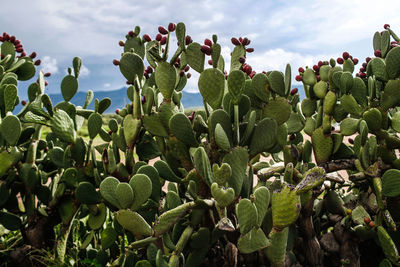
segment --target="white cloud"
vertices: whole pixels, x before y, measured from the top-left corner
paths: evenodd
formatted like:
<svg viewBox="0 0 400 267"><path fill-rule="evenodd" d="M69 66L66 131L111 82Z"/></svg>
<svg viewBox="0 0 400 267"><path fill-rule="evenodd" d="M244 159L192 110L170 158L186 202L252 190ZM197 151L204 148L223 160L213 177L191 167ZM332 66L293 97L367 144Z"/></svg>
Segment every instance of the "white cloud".
<svg viewBox="0 0 400 267"><path fill-rule="evenodd" d="M88 76L90 74L90 70L84 65L82 64L80 71L80 75L78 76L83 77Z"/></svg>
<svg viewBox="0 0 400 267"><path fill-rule="evenodd" d="M108 88L112 85L109 83L105 83L102 85L106 88Z"/></svg>
<svg viewBox="0 0 400 267"><path fill-rule="evenodd" d="M41 61L42 70L46 73L46 72L50 72L50 73L54 74L58 73L58 69L57 60L54 58L49 57L51 56L44 56Z"/></svg>

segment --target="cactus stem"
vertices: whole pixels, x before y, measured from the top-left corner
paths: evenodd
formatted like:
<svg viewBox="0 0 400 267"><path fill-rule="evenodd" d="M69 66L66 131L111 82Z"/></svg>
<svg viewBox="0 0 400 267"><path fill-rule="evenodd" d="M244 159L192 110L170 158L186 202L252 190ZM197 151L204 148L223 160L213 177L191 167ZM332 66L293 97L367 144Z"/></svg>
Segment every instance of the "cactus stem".
<svg viewBox="0 0 400 267"><path fill-rule="evenodd" d="M170 32L168 32L167 40L166 41L166 45L163 55L162 59L163 57L163 61L164 60L166 61L168 57L169 46L170 40Z"/></svg>
<svg viewBox="0 0 400 267"><path fill-rule="evenodd" d="M147 238L136 241L130 244L126 249L131 250L147 247L150 244L154 242L159 238L155 237L150 236L152 237L147 237Z"/></svg>
<svg viewBox="0 0 400 267"><path fill-rule="evenodd" d="M236 105L235 103L234 108L234 117L235 125L236 137L237 145L240 141L240 137L239 126L239 105Z"/></svg>

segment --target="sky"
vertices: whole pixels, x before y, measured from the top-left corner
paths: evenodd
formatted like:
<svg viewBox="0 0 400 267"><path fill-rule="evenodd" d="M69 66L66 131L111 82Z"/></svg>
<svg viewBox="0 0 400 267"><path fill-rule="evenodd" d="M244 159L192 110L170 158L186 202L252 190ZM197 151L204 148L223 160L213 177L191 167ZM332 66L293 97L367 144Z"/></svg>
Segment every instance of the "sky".
<svg viewBox="0 0 400 267"><path fill-rule="evenodd" d="M211 38L212 34L217 34L227 66L229 66L229 54L234 49L230 41L231 37L248 37L255 51L247 56L247 61L255 71L283 70L288 62L292 65L293 86L297 86L294 77L299 66L312 66L320 60L328 60L332 57L336 58L346 51L360 60L357 70L366 57L373 55L372 40L374 32L383 30L384 23L389 23L395 32L400 30L400 1L341 0L319 1L306 0L290 1L272 1L242 0L220 1L200 0L194 1L182 0L172 1L148 0L144 1L114 0L56 0L19 0L17 7L15 1L2 0L2 15L0 19L1 31L14 35L20 40L28 53L36 51L42 61L41 70L53 73L49 79L48 93L58 93L62 79L75 56L81 57L83 61L79 83L81 91L94 90L114 90L125 86L125 80L117 67L112 64L113 59L121 57L122 48L117 44L121 40L125 40L125 35L137 25L141 27L141 35L147 33L154 39L159 25L167 26L171 22L185 22L186 31L194 41L202 43L205 38ZM192 77L185 88L186 92L197 92L197 76L192 69ZM172 43L176 43L175 34Z"/></svg>

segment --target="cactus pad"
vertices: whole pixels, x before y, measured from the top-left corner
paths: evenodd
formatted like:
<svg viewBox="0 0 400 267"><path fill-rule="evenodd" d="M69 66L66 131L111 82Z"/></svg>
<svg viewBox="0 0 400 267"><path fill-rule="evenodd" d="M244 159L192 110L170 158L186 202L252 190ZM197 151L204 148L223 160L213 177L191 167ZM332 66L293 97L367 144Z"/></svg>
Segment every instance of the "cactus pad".
<svg viewBox="0 0 400 267"><path fill-rule="evenodd" d="M297 195L297 191L292 189L286 186L280 191L274 191L272 195L272 208L273 226L278 229L283 229L296 221L299 215L301 207L300 201L300 197Z"/></svg>
<svg viewBox="0 0 400 267"><path fill-rule="evenodd" d="M78 186L75 192L76 198L83 204L91 205L100 203L101 199L100 195L92 184L88 182L81 182Z"/></svg>
<svg viewBox="0 0 400 267"><path fill-rule="evenodd" d="M164 98L169 99L171 99L172 94L175 87L177 75L176 76L176 71L175 67L166 62L162 62L157 66L155 74L155 80L158 87Z"/></svg>
<svg viewBox="0 0 400 267"><path fill-rule="evenodd" d="M198 85L200 92L203 97L204 101L205 101L214 109L218 109L221 105L224 92L225 84L225 78L223 73L219 69L212 68L204 70L201 74L198 81Z"/></svg>
<svg viewBox="0 0 400 267"><path fill-rule="evenodd" d="M152 183L150 179L147 175L143 174L136 174L130 179L129 184L133 192L134 197L134 201L132 203L130 207L130 209L135 211L136 210L151 196L152 190Z"/></svg>
<svg viewBox="0 0 400 267"><path fill-rule="evenodd" d="M64 100L67 101L71 100L76 93L78 89L78 82L77 78L71 75L66 75L62 81L61 86L61 90Z"/></svg>
<svg viewBox="0 0 400 267"><path fill-rule="evenodd" d="M211 193L215 200L216 200L219 207L225 207L229 205L233 200L235 196L235 191L231 188L229 188L225 189L220 187L219 186L217 183L213 183L211 186Z"/></svg>
<svg viewBox="0 0 400 267"><path fill-rule="evenodd" d="M9 145L16 145L21 134L22 127L20 121L17 116L11 115L7 115L3 120L1 123L0 127L0 131L1 135L6 141Z"/></svg>
<svg viewBox="0 0 400 267"><path fill-rule="evenodd" d="M243 199L239 201L240 202L236 205L236 209L235 209L241 234L243 235L248 233L253 227L257 226L257 220L254 219L259 217L258 216L258 215L256 206L248 199Z"/></svg>
<svg viewBox="0 0 400 267"><path fill-rule="evenodd" d="M127 52L128 53L124 53L120 60L120 64L119 66L120 70L123 75L128 81L133 82L135 81L136 77L137 77L140 81L143 76L144 70L144 64L142 59L139 55L135 53Z"/></svg>
<svg viewBox="0 0 400 267"><path fill-rule="evenodd" d="M267 187L261 186L254 191L254 198L255 196L254 205L256 206L257 210L257 215L258 215L257 219L257 223L258 227L261 227L261 225L267 212L269 206L270 198L270 193Z"/></svg>
<svg viewBox="0 0 400 267"><path fill-rule="evenodd" d="M228 90L232 98L232 103L235 105L239 104L239 102L243 92L245 84L245 75L242 71L238 70L233 70L235 71L231 71L228 77Z"/></svg>
<svg viewBox="0 0 400 267"><path fill-rule="evenodd" d="M131 232L133 235L138 236L151 236L152 234L152 230L149 224L144 220L142 216L135 212L128 210L121 210L116 213L116 217L119 224L125 229Z"/></svg>
<svg viewBox="0 0 400 267"><path fill-rule="evenodd" d="M268 247L270 244L269 240L267 238L262 230L263 229L258 228L258 229L254 228L253 229L244 235L241 236L238 241L238 248L241 253L246 254L252 253L261 249Z"/></svg>

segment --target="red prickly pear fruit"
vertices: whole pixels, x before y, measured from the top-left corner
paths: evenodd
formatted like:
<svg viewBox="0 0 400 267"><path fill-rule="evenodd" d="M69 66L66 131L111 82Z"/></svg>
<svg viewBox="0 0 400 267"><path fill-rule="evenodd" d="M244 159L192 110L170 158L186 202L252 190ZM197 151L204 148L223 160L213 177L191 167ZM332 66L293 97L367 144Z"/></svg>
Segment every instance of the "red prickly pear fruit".
<svg viewBox="0 0 400 267"><path fill-rule="evenodd" d="M168 34L168 32L163 26L159 26L158 29L159 33L164 35L167 34Z"/></svg>
<svg viewBox="0 0 400 267"><path fill-rule="evenodd" d="M384 29L386 29L391 26L388 24L384 24Z"/></svg>
<svg viewBox="0 0 400 267"><path fill-rule="evenodd" d="M17 44L19 45L15 45L15 49L22 48L23 47L22 44Z"/></svg>
<svg viewBox="0 0 400 267"><path fill-rule="evenodd" d="M165 49L163 47L161 50L163 54L165 50Z"/></svg>
<svg viewBox="0 0 400 267"><path fill-rule="evenodd" d="M115 112L117 114L119 114L120 110L121 109L116 109Z"/></svg>
<svg viewBox="0 0 400 267"><path fill-rule="evenodd" d="M25 57L26 55L25 51L24 53L23 51L20 55L20 57Z"/></svg>
<svg viewBox="0 0 400 267"><path fill-rule="evenodd" d="M170 32L174 32L176 28L176 24L174 23L169 23L168 27L168 31Z"/></svg>
<svg viewBox="0 0 400 267"><path fill-rule="evenodd" d="M14 43L14 45L16 45L20 44L20 40L15 40Z"/></svg>
<svg viewBox="0 0 400 267"><path fill-rule="evenodd" d="M120 41L119 42L119 46L123 47L125 44L122 40Z"/></svg>
<svg viewBox="0 0 400 267"><path fill-rule="evenodd" d="M357 65L359 61L357 58L353 58L352 60L355 66L356 65Z"/></svg>
<svg viewBox="0 0 400 267"><path fill-rule="evenodd" d="M160 44L162 45L166 44L167 37L165 36L161 38L163 39L160 40Z"/></svg>
<svg viewBox="0 0 400 267"><path fill-rule="evenodd" d="M211 55L211 48L209 46L203 45L202 47L201 45L201 50L204 54L209 55Z"/></svg>
<svg viewBox="0 0 400 267"><path fill-rule="evenodd" d="M363 67L361 67L360 70L360 72L365 72L367 70Z"/></svg>
<svg viewBox="0 0 400 267"><path fill-rule="evenodd" d="M246 60L246 58L242 56L240 57L239 58L239 62L242 64L244 64Z"/></svg>
<svg viewBox="0 0 400 267"><path fill-rule="evenodd" d="M343 64L344 63L344 59L339 57L338 59L337 57L337 63L339 64Z"/></svg>
<svg viewBox="0 0 400 267"><path fill-rule="evenodd" d="M25 106L26 105L26 101L24 100L21 101L22 106Z"/></svg>
<svg viewBox="0 0 400 267"><path fill-rule="evenodd" d="M368 57L366 59L366 63L368 63L371 59L372 58Z"/></svg>
<svg viewBox="0 0 400 267"><path fill-rule="evenodd" d="M145 72L144 75L146 79L149 79L149 76L147 72Z"/></svg>
<svg viewBox="0 0 400 267"><path fill-rule="evenodd" d="M182 69L179 73L180 77L184 76L185 74L185 73Z"/></svg>
<svg viewBox="0 0 400 267"><path fill-rule="evenodd" d="M350 138L349 137L348 141L350 144L354 144L354 139Z"/></svg>
<svg viewBox="0 0 400 267"><path fill-rule="evenodd" d="M186 45L187 45L193 42L192 38L190 37L192 36L187 35L185 38Z"/></svg>
<svg viewBox="0 0 400 267"><path fill-rule="evenodd" d="M209 60L208 61L209 66L210 65L214 64L213 63L211 59Z"/></svg>
<svg viewBox="0 0 400 267"><path fill-rule="evenodd" d="M11 36L10 38L10 42L13 43L14 43L16 39L15 36Z"/></svg>
<svg viewBox="0 0 400 267"><path fill-rule="evenodd" d="M49 82L48 84L48 81L45 81L45 86L48 86Z"/></svg>
<svg viewBox="0 0 400 267"><path fill-rule="evenodd" d="M50 74L52 73L48 72L44 74L44 77L50 77L52 75Z"/></svg>
<svg viewBox="0 0 400 267"><path fill-rule="evenodd" d="M305 71L303 67L299 67L298 72L300 73L304 73L304 71Z"/></svg>
<svg viewBox="0 0 400 267"><path fill-rule="evenodd" d="M360 77L360 73L356 73L355 77L356 75L356 77Z"/></svg>
<svg viewBox="0 0 400 267"><path fill-rule="evenodd" d="M318 67L320 67L325 64L321 61L318 62Z"/></svg>
<svg viewBox="0 0 400 267"><path fill-rule="evenodd" d="M342 56L344 60L348 59L350 55L348 52L343 52Z"/></svg>
<svg viewBox="0 0 400 267"><path fill-rule="evenodd" d="M245 46L250 44L250 40L246 37L244 38L243 39L242 44Z"/></svg>
<svg viewBox="0 0 400 267"><path fill-rule="evenodd" d="M35 66L39 66L41 64L41 60L39 59L35 61L34 64Z"/></svg>
<svg viewBox="0 0 400 267"><path fill-rule="evenodd" d="M331 129L331 131L335 131L335 127L332 126Z"/></svg>
<svg viewBox="0 0 400 267"><path fill-rule="evenodd" d="M290 135L289 140L292 141L296 138L296 135L294 133Z"/></svg>
<svg viewBox="0 0 400 267"><path fill-rule="evenodd" d="M161 34L157 34L155 38L157 41L161 41L162 37L162 35Z"/></svg>
<svg viewBox="0 0 400 267"><path fill-rule="evenodd" d="M174 64L175 67L180 68L180 63L176 62Z"/></svg>
<svg viewBox="0 0 400 267"><path fill-rule="evenodd" d="M45 147L44 152L48 152L49 148L47 147Z"/></svg>
<svg viewBox="0 0 400 267"><path fill-rule="evenodd" d="M189 80L191 77L191 73L187 73L186 75Z"/></svg>
<svg viewBox="0 0 400 267"><path fill-rule="evenodd" d="M290 93L292 96L296 94L298 92L298 88L293 88L290 92Z"/></svg>
<svg viewBox="0 0 400 267"><path fill-rule="evenodd" d="M296 81L302 81L302 76L301 75L297 75L295 78Z"/></svg>
<svg viewBox="0 0 400 267"><path fill-rule="evenodd" d="M366 78L366 73L360 73L360 78Z"/></svg>
<svg viewBox="0 0 400 267"><path fill-rule="evenodd" d="M371 222L370 218L366 217L365 216L364 221L367 225L368 224Z"/></svg>
<svg viewBox="0 0 400 267"><path fill-rule="evenodd" d="M20 53L23 52L23 48L21 47L17 49L16 48L16 52Z"/></svg>
<svg viewBox="0 0 400 267"><path fill-rule="evenodd" d="M253 78L254 75L256 75L256 73L257 72L253 71L249 74L250 78Z"/></svg>
<svg viewBox="0 0 400 267"><path fill-rule="evenodd" d="M190 70L190 66L188 65L186 65L184 69L185 73L186 72Z"/></svg>
<svg viewBox="0 0 400 267"><path fill-rule="evenodd" d="M314 71L319 71L319 66L318 65L314 65L313 67Z"/></svg>
<svg viewBox="0 0 400 267"><path fill-rule="evenodd" d="M367 67L367 63L365 61L362 65L363 68L366 68Z"/></svg>
<svg viewBox="0 0 400 267"><path fill-rule="evenodd" d="M319 82L321 80L320 75L316 75L317 82Z"/></svg>
<svg viewBox="0 0 400 267"><path fill-rule="evenodd" d="M207 38L207 39L204 40L204 45L206 45L210 47L212 46L212 41L211 40Z"/></svg>
<svg viewBox="0 0 400 267"><path fill-rule="evenodd" d="M143 38L146 42L150 42L151 41L151 37L147 34L144 34Z"/></svg>
<svg viewBox="0 0 400 267"><path fill-rule="evenodd" d="M225 80L229 79L228 78L228 75L226 73L225 75Z"/></svg>
<svg viewBox="0 0 400 267"><path fill-rule="evenodd" d="M112 135L112 131L110 129L108 132L109 135Z"/></svg>
<svg viewBox="0 0 400 267"><path fill-rule="evenodd" d="M240 45L241 44L237 38L232 37L231 40L232 44L236 46L236 45Z"/></svg>
<svg viewBox="0 0 400 267"><path fill-rule="evenodd" d="M0 53L0 58L3 59L5 58L5 55L1 54Z"/></svg>
<svg viewBox="0 0 400 267"><path fill-rule="evenodd" d="M372 228L375 227L375 223L372 221L370 221L368 225L370 225L368 226Z"/></svg>
<svg viewBox="0 0 400 267"><path fill-rule="evenodd" d="M120 64L120 61L116 59L114 59L113 62L114 65L117 66Z"/></svg>
<svg viewBox="0 0 400 267"><path fill-rule="evenodd" d="M148 74L149 73L152 73L153 71L152 67L150 66L148 66L146 70Z"/></svg>
<svg viewBox="0 0 400 267"><path fill-rule="evenodd" d="M36 52L33 52L28 56L32 59L36 58L37 54Z"/></svg>
<svg viewBox="0 0 400 267"><path fill-rule="evenodd" d="M381 57L382 55L380 50L376 50L375 49L374 54L376 57Z"/></svg>
<svg viewBox="0 0 400 267"><path fill-rule="evenodd" d="M134 30L133 32L132 30L128 32L128 35L132 37L134 37Z"/></svg>
<svg viewBox="0 0 400 267"><path fill-rule="evenodd" d="M3 38L6 42L7 41L11 38L10 37L7 33L5 36L3 34Z"/></svg>
<svg viewBox="0 0 400 267"><path fill-rule="evenodd" d="M247 47L246 52L250 53L254 52L254 48L248 48Z"/></svg>
<svg viewBox="0 0 400 267"><path fill-rule="evenodd" d="M353 60L353 56L351 55L350 54L349 59Z"/></svg>
<svg viewBox="0 0 400 267"><path fill-rule="evenodd" d="M243 38L241 37L239 37L239 41L242 45L243 43Z"/></svg>
<svg viewBox="0 0 400 267"><path fill-rule="evenodd" d="M141 100L142 104L146 103L146 96L143 96Z"/></svg>

